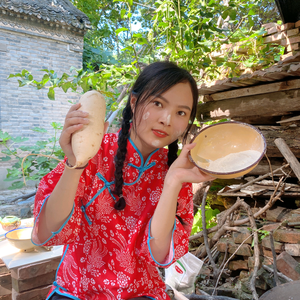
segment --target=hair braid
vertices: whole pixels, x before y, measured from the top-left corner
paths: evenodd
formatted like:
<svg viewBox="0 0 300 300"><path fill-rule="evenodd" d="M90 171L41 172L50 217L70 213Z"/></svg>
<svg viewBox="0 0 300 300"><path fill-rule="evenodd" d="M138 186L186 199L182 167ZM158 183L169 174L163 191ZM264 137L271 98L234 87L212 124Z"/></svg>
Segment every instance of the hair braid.
<svg viewBox="0 0 300 300"><path fill-rule="evenodd" d="M168 166L170 167L172 163L176 160L178 156L177 157L178 147L178 140L175 140L174 142L169 145L168 146L169 151L168 152ZM179 221L182 225L185 225L185 223L182 218L178 215L176 214L176 216ZM176 212L177 214L177 211L179 203L177 202Z"/></svg>
<svg viewBox="0 0 300 300"><path fill-rule="evenodd" d="M122 195L123 181L123 168L125 159L127 152L127 144L130 131L130 121L132 117L132 111L129 102L123 111L123 119L121 127L121 131L119 132L118 143L118 147L117 152L115 158L115 185L114 194L120 198L117 201L114 206L116 210L121 210L125 208L126 204L125 200Z"/></svg>
<svg viewBox="0 0 300 300"><path fill-rule="evenodd" d="M168 166L170 167L172 163L176 160L178 156L177 157L178 147L178 140L175 140L175 141L168 145Z"/></svg>

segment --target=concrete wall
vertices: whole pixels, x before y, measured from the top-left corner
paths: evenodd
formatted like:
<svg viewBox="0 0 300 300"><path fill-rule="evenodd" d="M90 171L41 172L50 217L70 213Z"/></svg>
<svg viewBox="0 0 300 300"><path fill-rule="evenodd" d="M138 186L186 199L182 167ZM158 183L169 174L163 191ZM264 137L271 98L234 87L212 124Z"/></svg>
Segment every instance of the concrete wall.
<svg viewBox="0 0 300 300"><path fill-rule="evenodd" d="M36 80L41 80L43 73L40 69L54 69L60 77L64 72L69 73L71 65L77 68L82 68L83 32L74 31L70 28L53 24L48 24L37 19L24 17L15 15L1 15L0 24L0 129L14 136L28 137L30 139L24 144L31 145L41 138L41 134L33 132L30 128L37 127L42 127L47 129L51 132L51 122L59 122L63 124L64 117L70 106L69 100L75 102L79 99L79 95L71 92L65 93L61 90L56 90L56 100L52 101L47 98L47 89L37 90L32 87L18 87L18 83L16 78L8 79L9 74L19 72L23 69L30 71ZM2 182L6 175L6 168L12 163L8 162L0 162L0 190L6 188L10 184ZM44 134L45 140L49 135Z"/></svg>

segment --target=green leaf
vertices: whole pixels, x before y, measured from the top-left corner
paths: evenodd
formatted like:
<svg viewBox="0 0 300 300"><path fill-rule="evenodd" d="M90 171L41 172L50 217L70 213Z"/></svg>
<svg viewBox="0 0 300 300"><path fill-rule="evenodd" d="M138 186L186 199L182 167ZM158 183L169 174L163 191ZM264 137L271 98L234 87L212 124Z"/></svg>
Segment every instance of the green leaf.
<svg viewBox="0 0 300 300"><path fill-rule="evenodd" d="M102 75L102 79L107 79L111 77L113 75L111 73L107 73Z"/></svg>
<svg viewBox="0 0 300 300"><path fill-rule="evenodd" d="M46 133L47 133L47 130L45 128L35 127L30 130L37 132Z"/></svg>
<svg viewBox="0 0 300 300"><path fill-rule="evenodd" d="M31 166L31 162L27 160L26 160L23 165L23 169L25 170L29 168Z"/></svg>
<svg viewBox="0 0 300 300"><path fill-rule="evenodd" d="M0 159L3 163L4 162L11 160L11 157L10 156L6 156L4 157L0 157Z"/></svg>
<svg viewBox="0 0 300 300"><path fill-rule="evenodd" d="M225 20L229 14L229 12L230 11L226 10L222 13L222 18Z"/></svg>
<svg viewBox="0 0 300 300"><path fill-rule="evenodd" d="M256 15L255 11L253 11L252 9L248 12L248 16L251 16Z"/></svg>
<svg viewBox="0 0 300 300"><path fill-rule="evenodd" d="M63 125L61 123L57 122L51 122L51 125L54 129L61 130L63 129Z"/></svg>
<svg viewBox="0 0 300 300"><path fill-rule="evenodd" d="M236 10L231 10L233 11L230 11L229 15L231 20L235 20L237 15L237 14Z"/></svg>
<svg viewBox="0 0 300 300"><path fill-rule="evenodd" d="M51 100L55 100L55 92L53 87L50 87L47 96L48 94L48 98Z"/></svg>
<svg viewBox="0 0 300 300"><path fill-rule="evenodd" d="M68 89L71 87L72 87L73 84L71 82L67 82L61 85L61 86L64 92L67 93Z"/></svg>
<svg viewBox="0 0 300 300"><path fill-rule="evenodd" d="M117 36L120 32L127 31L128 31L128 28L127 28L121 27L123 28L120 28L115 31L115 32Z"/></svg>
<svg viewBox="0 0 300 300"><path fill-rule="evenodd" d="M24 185L23 181L16 181L18 182L13 182L11 186L12 187L7 188L10 190L19 189L23 187L24 187Z"/></svg>
<svg viewBox="0 0 300 300"><path fill-rule="evenodd" d="M30 139L28 138L18 137L14 137L10 139L12 140L12 141L16 143L21 143L26 141Z"/></svg>
<svg viewBox="0 0 300 300"><path fill-rule="evenodd" d="M125 14L126 14L127 10L126 9L122 9L120 13L121 18L123 19Z"/></svg>
<svg viewBox="0 0 300 300"><path fill-rule="evenodd" d="M5 142L11 139L12 137L6 132L2 132L4 131L0 130L0 143L1 141Z"/></svg>
<svg viewBox="0 0 300 300"><path fill-rule="evenodd" d="M29 73L26 69L23 69L21 72L22 76L24 76Z"/></svg>

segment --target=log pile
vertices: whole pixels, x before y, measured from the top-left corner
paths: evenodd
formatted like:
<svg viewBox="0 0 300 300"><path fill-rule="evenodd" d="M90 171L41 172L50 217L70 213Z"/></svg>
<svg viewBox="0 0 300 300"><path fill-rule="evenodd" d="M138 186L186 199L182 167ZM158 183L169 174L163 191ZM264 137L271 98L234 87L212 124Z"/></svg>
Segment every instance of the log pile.
<svg viewBox="0 0 300 300"><path fill-rule="evenodd" d="M286 54L279 63L270 68L235 78L229 78L200 86L199 91L202 96L202 103L198 105L197 118L200 123L223 119L244 122L257 127L265 137L267 144L266 156L257 167L234 184L232 181L217 193L219 197L233 200L218 217L218 224L215 229L209 228L205 234L201 232L190 238L192 253L205 260L206 264L202 271L201 289L213 281L213 286L207 287L206 292L213 293L219 290L219 294L226 295L234 284L237 288L237 294L231 293L230 296L240 299L256 299L269 289L280 283L300 279L299 265L300 261L300 157L300 21L292 24L279 25L269 24L265 26L267 33L265 37L265 43L276 43L286 47ZM200 193L195 188L194 201L197 208L206 196L205 192ZM203 184L203 190L207 188ZM200 240L206 235L206 239Z"/></svg>
<svg viewBox="0 0 300 300"><path fill-rule="evenodd" d="M295 156L300 159L300 79L291 79L283 81L263 84L209 94L203 95L203 103L199 104L197 114L197 119L201 122L212 120L226 119L243 122L256 126L262 133L266 139L267 143L267 150L266 155L270 158L274 170L283 164L284 159L274 142L276 138L283 138ZM270 168L266 158L248 175L261 175L267 173Z"/></svg>
<svg viewBox="0 0 300 300"><path fill-rule="evenodd" d="M300 49L300 20L295 23L287 23L283 25L279 25L275 23L271 23L265 24L263 26L267 32L264 39L264 43L274 43L286 47L286 54L281 56L281 60L284 60L296 54Z"/></svg>

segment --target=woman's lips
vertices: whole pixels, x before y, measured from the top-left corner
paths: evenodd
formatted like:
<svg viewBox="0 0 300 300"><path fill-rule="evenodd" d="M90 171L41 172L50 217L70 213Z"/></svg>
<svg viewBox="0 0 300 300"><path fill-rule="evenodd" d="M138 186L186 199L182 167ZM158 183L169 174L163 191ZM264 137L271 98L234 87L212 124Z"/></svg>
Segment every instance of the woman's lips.
<svg viewBox="0 0 300 300"><path fill-rule="evenodd" d="M158 130L152 130L154 134L158 137L163 138L168 136L168 134L166 132Z"/></svg>

